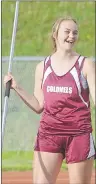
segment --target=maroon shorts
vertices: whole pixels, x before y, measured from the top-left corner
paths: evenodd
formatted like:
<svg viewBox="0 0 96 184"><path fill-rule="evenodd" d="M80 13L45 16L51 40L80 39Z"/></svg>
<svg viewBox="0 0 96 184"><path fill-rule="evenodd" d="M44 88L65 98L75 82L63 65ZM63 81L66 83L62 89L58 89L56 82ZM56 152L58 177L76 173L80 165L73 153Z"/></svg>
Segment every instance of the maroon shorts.
<svg viewBox="0 0 96 184"><path fill-rule="evenodd" d="M48 136L37 134L37 136L34 148L35 151L49 152L54 153L62 153L64 157L64 160L66 157L66 162L69 163L74 163L78 162L91 158L93 156L95 156L95 148L93 138L91 133L87 133L82 135L76 136L62 136L52 135Z"/></svg>

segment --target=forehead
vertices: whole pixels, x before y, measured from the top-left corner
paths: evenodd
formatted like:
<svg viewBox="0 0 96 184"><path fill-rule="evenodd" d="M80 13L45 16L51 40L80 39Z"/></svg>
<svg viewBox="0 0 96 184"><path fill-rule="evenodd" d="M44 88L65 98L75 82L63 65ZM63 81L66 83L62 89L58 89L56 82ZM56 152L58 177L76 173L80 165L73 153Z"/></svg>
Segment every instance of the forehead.
<svg viewBox="0 0 96 184"><path fill-rule="evenodd" d="M65 20L61 22L59 29L63 30L68 29L73 30L71 31L78 30L78 27L76 23L72 20Z"/></svg>

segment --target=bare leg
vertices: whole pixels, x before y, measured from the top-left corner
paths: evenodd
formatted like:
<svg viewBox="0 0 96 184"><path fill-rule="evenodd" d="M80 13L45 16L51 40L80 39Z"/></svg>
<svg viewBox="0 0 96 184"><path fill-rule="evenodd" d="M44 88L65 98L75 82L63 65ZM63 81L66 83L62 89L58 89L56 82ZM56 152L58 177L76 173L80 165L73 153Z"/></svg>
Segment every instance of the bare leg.
<svg viewBox="0 0 96 184"><path fill-rule="evenodd" d="M94 158L90 158L92 159L88 159L88 160L77 163L69 164L68 165L69 176L70 184L90 184L91 181L92 171L93 166Z"/></svg>
<svg viewBox="0 0 96 184"><path fill-rule="evenodd" d="M61 153L57 153L41 152L35 151L34 153L34 157L33 172L33 183L36 184L54 184L55 182L61 167L63 159L63 155Z"/></svg>

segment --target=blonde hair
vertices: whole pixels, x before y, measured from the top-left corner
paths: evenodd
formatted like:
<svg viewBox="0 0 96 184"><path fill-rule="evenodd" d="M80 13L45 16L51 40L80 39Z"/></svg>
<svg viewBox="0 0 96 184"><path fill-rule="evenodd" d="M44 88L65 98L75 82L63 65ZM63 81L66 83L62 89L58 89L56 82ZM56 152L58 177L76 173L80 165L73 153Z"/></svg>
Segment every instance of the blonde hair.
<svg viewBox="0 0 96 184"><path fill-rule="evenodd" d="M56 41L54 36L54 32L57 38L59 28L62 22L65 21L70 20L76 23L77 25L77 21L73 18L69 16L66 17L62 17L56 20L54 24L53 23L52 31L51 40L52 38L53 50L55 53L56 49Z"/></svg>

